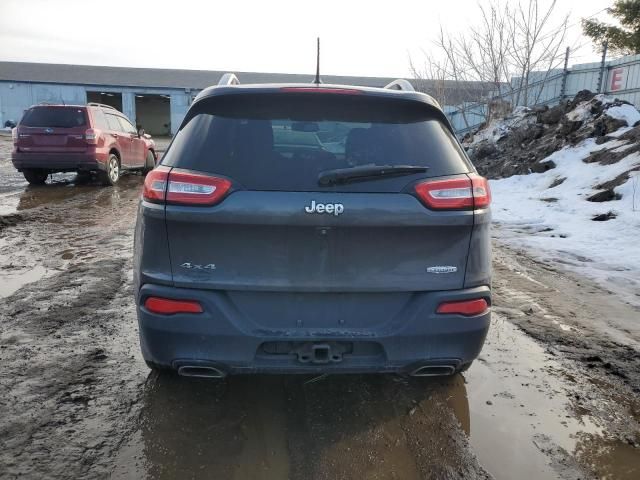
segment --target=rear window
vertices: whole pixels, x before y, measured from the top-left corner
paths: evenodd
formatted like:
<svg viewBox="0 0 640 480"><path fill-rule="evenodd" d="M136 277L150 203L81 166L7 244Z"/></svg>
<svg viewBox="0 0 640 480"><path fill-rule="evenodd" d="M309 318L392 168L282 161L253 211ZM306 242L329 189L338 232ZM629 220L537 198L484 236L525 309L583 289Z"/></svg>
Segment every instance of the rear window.
<svg viewBox="0 0 640 480"><path fill-rule="evenodd" d="M398 191L419 178L468 173L472 168L447 127L420 103L373 96L301 94L263 94L212 98L208 104L194 106L164 157L162 164L226 176L250 190L330 191ZM382 165L414 165L430 167L427 172L408 176L379 179L336 186L318 186L318 176L322 171L369 164Z"/></svg>
<svg viewBox="0 0 640 480"><path fill-rule="evenodd" d="M79 127L83 127L87 125L87 120L85 110L81 108L73 107L35 107L26 111L20 123L22 126L33 127L71 128Z"/></svg>

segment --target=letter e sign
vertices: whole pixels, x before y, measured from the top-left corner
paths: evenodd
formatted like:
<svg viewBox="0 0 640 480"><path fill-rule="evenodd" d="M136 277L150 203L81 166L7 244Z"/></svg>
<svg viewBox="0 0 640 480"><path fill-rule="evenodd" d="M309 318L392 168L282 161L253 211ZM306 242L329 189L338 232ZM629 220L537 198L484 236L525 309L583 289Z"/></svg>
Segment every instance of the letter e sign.
<svg viewBox="0 0 640 480"><path fill-rule="evenodd" d="M611 71L611 76L610 91L617 91L622 89L623 87L624 74L625 72L623 68L616 68Z"/></svg>

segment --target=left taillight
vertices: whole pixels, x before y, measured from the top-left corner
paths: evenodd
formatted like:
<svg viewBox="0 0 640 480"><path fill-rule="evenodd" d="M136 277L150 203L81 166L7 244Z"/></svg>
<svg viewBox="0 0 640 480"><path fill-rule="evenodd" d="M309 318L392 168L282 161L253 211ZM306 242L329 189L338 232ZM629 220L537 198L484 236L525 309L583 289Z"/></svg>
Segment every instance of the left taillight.
<svg viewBox="0 0 640 480"><path fill-rule="evenodd" d="M11 129L12 139L13 145L17 145L18 143L18 132L17 127L15 127Z"/></svg>
<svg viewBox="0 0 640 480"><path fill-rule="evenodd" d="M203 308L199 302L192 300L177 300L158 297L148 297L144 303L144 307L151 312L157 314L170 315L182 313L203 313Z"/></svg>
<svg viewBox="0 0 640 480"><path fill-rule="evenodd" d="M167 179L171 168L164 166L159 166L147 174L144 183L142 196L144 200L155 203L164 203L165 199Z"/></svg>
<svg viewBox="0 0 640 480"><path fill-rule="evenodd" d="M143 198L150 202L184 205L196 205L209 206L220 202L229 191L232 183L227 179L215 176L172 169L164 166L160 166L149 173L146 178L143 190Z"/></svg>
<svg viewBox="0 0 640 480"><path fill-rule="evenodd" d="M490 205L491 197L488 182L485 178L477 175L470 175L466 178L461 178L438 180L430 180L419 183L414 187L417 197L429 208L435 210L458 210L486 208Z"/></svg>
<svg viewBox="0 0 640 480"><path fill-rule="evenodd" d="M97 129L92 129L92 128L86 130L84 136L86 143L90 145L97 145L100 135L100 131Z"/></svg>

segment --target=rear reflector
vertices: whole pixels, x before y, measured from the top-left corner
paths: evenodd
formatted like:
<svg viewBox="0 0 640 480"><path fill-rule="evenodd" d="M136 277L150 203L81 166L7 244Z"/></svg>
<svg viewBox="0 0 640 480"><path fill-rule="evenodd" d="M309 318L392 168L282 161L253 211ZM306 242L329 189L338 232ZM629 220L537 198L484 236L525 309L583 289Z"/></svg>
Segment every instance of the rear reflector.
<svg viewBox="0 0 640 480"><path fill-rule="evenodd" d="M143 198L154 203L165 203L185 205L213 205L217 203L227 194L231 187L231 181L219 177L182 171L163 166L159 166L147 175L143 190Z"/></svg>
<svg viewBox="0 0 640 480"><path fill-rule="evenodd" d="M435 210L460 210L476 208L486 208L490 203L490 192L487 180L481 176L475 175L471 175L467 178L461 178L441 180L426 181L418 184L414 187L418 198L429 208Z"/></svg>
<svg viewBox="0 0 640 480"><path fill-rule="evenodd" d="M328 93L333 94L356 95L361 94L362 90L342 88L320 87L284 87L279 90L283 92L296 93L303 93L307 92L314 93Z"/></svg>
<svg viewBox="0 0 640 480"><path fill-rule="evenodd" d="M481 314L487 311L488 307L487 301L483 298L478 299L441 303L437 309L437 313L442 314L457 314L467 316L472 316Z"/></svg>
<svg viewBox="0 0 640 480"><path fill-rule="evenodd" d="M175 300L158 297L150 297L145 300L144 305L146 309L154 313L168 315L182 313L202 313L203 311L202 306L197 301L185 300Z"/></svg>

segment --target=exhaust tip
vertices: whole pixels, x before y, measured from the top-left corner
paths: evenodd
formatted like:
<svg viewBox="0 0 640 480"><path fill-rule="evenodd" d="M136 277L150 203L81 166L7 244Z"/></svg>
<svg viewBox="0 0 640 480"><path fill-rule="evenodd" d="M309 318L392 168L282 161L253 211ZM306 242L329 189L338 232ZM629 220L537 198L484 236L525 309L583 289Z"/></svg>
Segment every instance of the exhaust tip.
<svg viewBox="0 0 640 480"><path fill-rule="evenodd" d="M219 369L214 367L209 366L195 365L183 365L178 368L178 375L187 377L208 378L222 378L226 377L226 373Z"/></svg>
<svg viewBox="0 0 640 480"><path fill-rule="evenodd" d="M416 377L444 376L453 375L456 369L454 365L433 365L429 366L423 366L418 368L413 371L410 375Z"/></svg>

